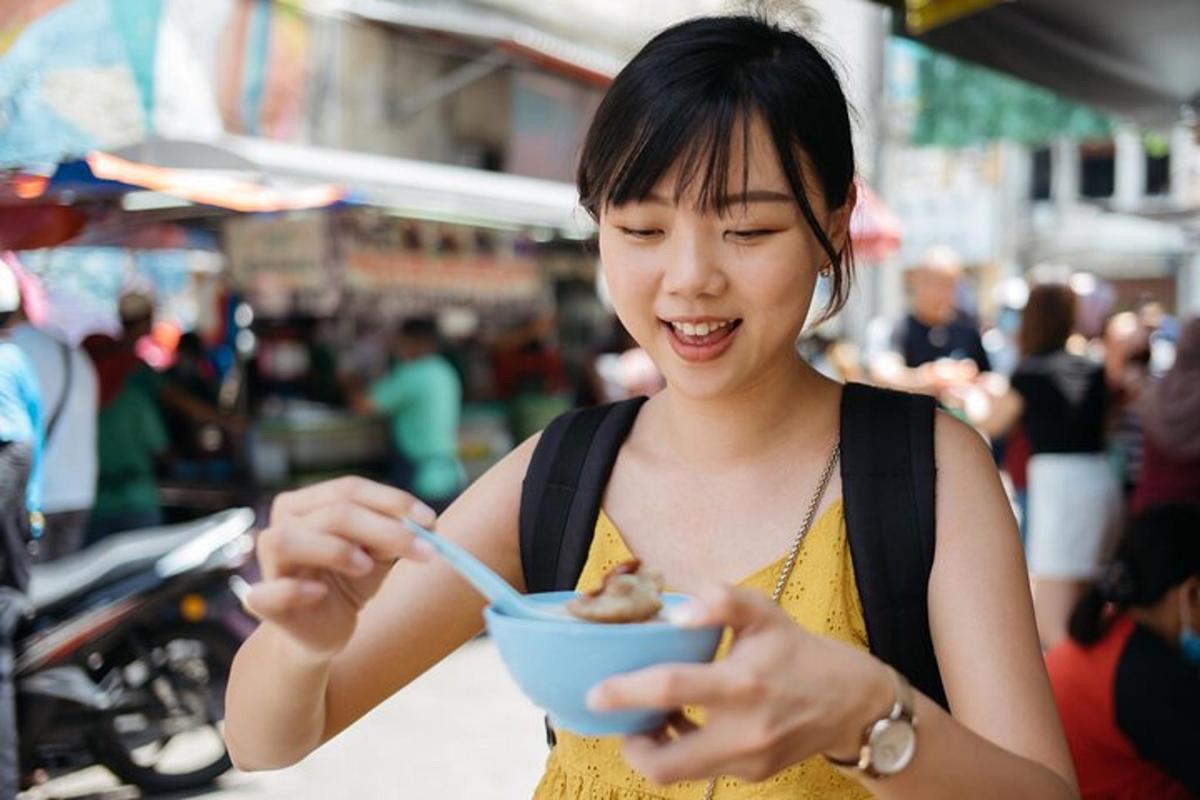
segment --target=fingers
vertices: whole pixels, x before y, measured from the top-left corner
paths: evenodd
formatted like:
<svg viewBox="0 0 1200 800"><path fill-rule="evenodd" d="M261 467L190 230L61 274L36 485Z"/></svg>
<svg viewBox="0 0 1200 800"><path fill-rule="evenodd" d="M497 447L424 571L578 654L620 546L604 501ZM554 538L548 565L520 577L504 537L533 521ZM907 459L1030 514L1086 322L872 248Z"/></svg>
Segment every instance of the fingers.
<svg viewBox="0 0 1200 800"><path fill-rule="evenodd" d="M323 582L290 577L285 577L259 583L252 586L246 596L244 606L250 613L260 619L268 619L280 616L294 609L307 607L315 604L325 597L329 589Z"/></svg>
<svg viewBox="0 0 1200 800"><path fill-rule="evenodd" d="M786 615L767 597L759 592L715 584L706 586L697 591L682 613L676 615L680 622L690 627L699 627L711 625L722 625L730 627L737 633L755 628L773 621L787 620Z"/></svg>
<svg viewBox="0 0 1200 800"><path fill-rule="evenodd" d="M321 530L298 526L279 536L273 552L274 560L274 574L281 576L287 576L311 568L328 569L353 577L363 577L371 573L377 562L360 546L350 539Z"/></svg>
<svg viewBox="0 0 1200 800"><path fill-rule="evenodd" d="M271 518L302 516L329 505L341 502L351 502L371 509L386 516L395 517L408 516L420 524L428 526L435 524L436 514L429 507L404 491L356 476L347 476L295 491L279 493L273 503Z"/></svg>
<svg viewBox="0 0 1200 800"><path fill-rule="evenodd" d="M746 770L734 767L735 761L729 757L734 750L724 735L714 729L702 727L676 738L665 738L653 735L628 736L622 748L625 759L631 767L657 784L664 785L684 780L700 779L721 774L737 774Z"/></svg>
<svg viewBox="0 0 1200 800"><path fill-rule="evenodd" d="M629 709L652 709L669 711L692 705L705 706L734 703L751 703L765 694L765 688L755 676L744 670L733 670L723 663L711 664L672 664L653 667L611 678L594 687L589 693L587 699L589 707L597 711L613 711Z"/></svg>
<svg viewBox="0 0 1200 800"><path fill-rule="evenodd" d="M432 553L432 549L415 538L397 517L389 516L350 501L338 501L310 513L297 522L300 527L331 533L351 541L379 560L393 560L400 557L408 557L423 560Z"/></svg>

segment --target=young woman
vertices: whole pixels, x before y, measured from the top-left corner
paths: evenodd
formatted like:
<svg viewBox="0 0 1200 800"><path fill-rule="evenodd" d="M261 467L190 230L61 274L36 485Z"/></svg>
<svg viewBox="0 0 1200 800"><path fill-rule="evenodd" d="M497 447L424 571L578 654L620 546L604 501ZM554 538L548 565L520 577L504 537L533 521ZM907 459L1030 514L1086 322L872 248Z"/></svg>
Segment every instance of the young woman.
<svg viewBox="0 0 1200 800"><path fill-rule="evenodd" d="M1018 338L1022 358L1010 381L1016 402L1010 410L1019 414L1021 425L1029 441L1031 454L1027 468L1027 547L1037 625L1044 646L1049 648L1064 638L1073 605L1107 559L1119 531L1121 508L1120 490L1106 453L1108 394L1103 366L1064 349L1076 323L1076 299L1073 290L1065 284L1050 283L1033 287L1024 311Z"/></svg>
<svg viewBox="0 0 1200 800"><path fill-rule="evenodd" d="M1133 520L1102 580L1093 585L1077 606L1071 618L1070 637L1047 654L1047 663L1084 798L1186 798L1200 795L1200 759L1196 758L1194 728L1200 706L1200 506L1162 505L1149 507Z"/></svg>
<svg viewBox="0 0 1200 800"><path fill-rule="evenodd" d="M596 217L603 270L620 320L661 369L668 387L644 404L612 470L584 576L631 552L661 570L669 587L700 597L693 620L728 624L736 635L726 656L711 665L657 668L603 684L589 698L596 708L702 706L708 717L701 728L680 721L671 735L595 740L560 734L535 797L687 798L716 797L1074 797L1074 778L1039 651L1018 536L986 445L973 431L945 417L936 421L938 543L927 595L932 639L953 716L922 694L915 697L916 743L911 762L888 778L832 763L858 759L865 729L883 719L903 692L895 673L869 653L847 540L836 459L842 386L822 377L795 355L820 273L829 275L832 313L844 299L849 279L848 221L854 204L854 164L847 104L832 68L806 38L749 17L694 19L654 38L617 77L597 113L582 154L578 185L584 206ZM482 600L446 568L408 538L396 517L432 524L433 514L404 494L362 480L339 480L279 497L258 548L264 576L248 603L265 622L241 650L230 682L226 731L231 754L243 769L273 768L297 762L479 631ZM473 485L437 521L439 531L470 548L518 587L524 584L517 525L522 482L538 439L534 436ZM815 515L778 606L764 596L811 504Z"/></svg>

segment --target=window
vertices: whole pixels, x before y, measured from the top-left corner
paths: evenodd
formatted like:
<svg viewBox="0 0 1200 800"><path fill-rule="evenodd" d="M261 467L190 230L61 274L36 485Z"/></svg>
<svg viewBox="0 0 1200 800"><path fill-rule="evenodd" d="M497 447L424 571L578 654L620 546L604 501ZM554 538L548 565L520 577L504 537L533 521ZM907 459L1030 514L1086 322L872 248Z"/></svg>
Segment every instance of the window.
<svg viewBox="0 0 1200 800"><path fill-rule="evenodd" d="M1115 149L1113 142L1109 141L1082 143L1079 148L1080 158L1080 193L1083 197L1096 199L1113 197L1115 185Z"/></svg>
<svg viewBox="0 0 1200 800"><path fill-rule="evenodd" d="M1033 151L1031 155L1031 200L1047 200L1051 198L1052 186L1052 152L1050 147L1042 147Z"/></svg>
<svg viewBox="0 0 1200 800"><path fill-rule="evenodd" d="M1146 151L1145 186L1145 194L1149 196L1159 196L1168 194L1170 190L1170 151L1164 147L1160 151L1147 145Z"/></svg>

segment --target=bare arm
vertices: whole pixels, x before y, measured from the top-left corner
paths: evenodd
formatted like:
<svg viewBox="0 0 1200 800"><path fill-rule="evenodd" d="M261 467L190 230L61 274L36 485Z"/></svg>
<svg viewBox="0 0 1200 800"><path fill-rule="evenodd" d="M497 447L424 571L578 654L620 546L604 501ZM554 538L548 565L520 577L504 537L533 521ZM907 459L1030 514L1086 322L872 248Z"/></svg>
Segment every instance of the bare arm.
<svg viewBox="0 0 1200 800"><path fill-rule="evenodd" d="M939 414L936 437L938 468L937 515L938 544L930 587L930 622L937 656L953 717L924 696L918 702L919 731L917 757L907 770L890 779L867 784L879 797L1068 798L1077 796L1074 772L1053 699L1036 632L1025 564L1015 523L985 444L975 432L944 414Z"/></svg>
<svg viewBox="0 0 1200 800"><path fill-rule="evenodd" d="M231 756L240 769L270 769L294 764L396 692L479 631L484 600L442 562L415 563L407 557L391 565L398 556L412 556L411 539L394 520L408 512L412 498L396 490L363 481L315 486L288 497L272 510L272 523L259 550L266 579L252 591L248 606L266 620L237 653L227 695L226 736ZM515 450L466 491L438 521L438 532L463 544L518 587L523 586L517 530L521 482L537 437ZM373 573L354 573L349 561L353 549L366 550L376 562Z"/></svg>
<svg viewBox="0 0 1200 800"><path fill-rule="evenodd" d="M953 717L923 695L917 702L918 731L916 757L900 774L878 782L852 771L848 773L882 798L1077 798L1073 771L1038 645L1023 558L1011 513L984 441L969 428L942 413L937 423L938 494L938 543L930 586L931 631ZM758 782L799 761L824 752L845 760L857 752L864 729L892 707L894 689L890 673L875 657L857 648L802 631L774 604L757 592L719 587L701 595L701 607L692 624L726 624L734 629L734 642L727 659L706 665L666 665L612 678L593 690L590 700L594 709L705 707L707 720L700 728L676 721L676 736L637 736L626 741L625 756L632 766L658 784L724 774Z"/></svg>

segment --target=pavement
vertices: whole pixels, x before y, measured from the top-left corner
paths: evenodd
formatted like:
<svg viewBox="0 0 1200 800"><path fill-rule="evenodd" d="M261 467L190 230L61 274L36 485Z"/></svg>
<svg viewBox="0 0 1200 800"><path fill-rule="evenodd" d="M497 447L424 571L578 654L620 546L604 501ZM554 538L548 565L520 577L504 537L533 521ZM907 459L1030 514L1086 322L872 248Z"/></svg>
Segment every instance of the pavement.
<svg viewBox="0 0 1200 800"><path fill-rule="evenodd" d="M469 643L300 764L281 771L249 774L229 773L211 790L172 796L175 800L207 798L226 800L339 800L343 798L443 798L450 800L473 798L529 798L539 778L547 754L541 713L521 695L503 667L493 644L483 637ZM106 769L95 767L59 778L21 796L22 800L135 800L142 796L134 787L121 787Z"/></svg>

